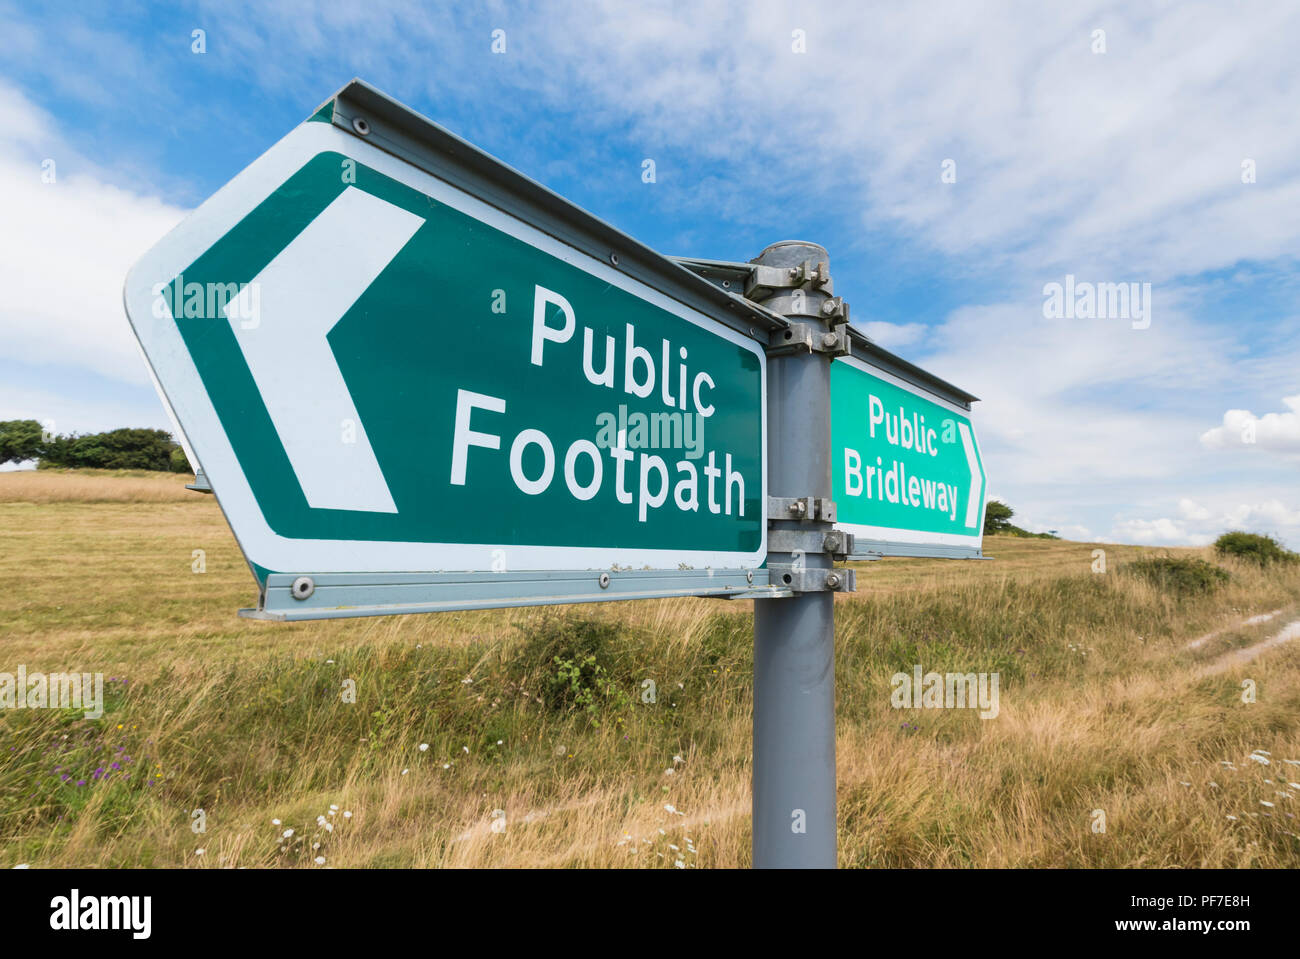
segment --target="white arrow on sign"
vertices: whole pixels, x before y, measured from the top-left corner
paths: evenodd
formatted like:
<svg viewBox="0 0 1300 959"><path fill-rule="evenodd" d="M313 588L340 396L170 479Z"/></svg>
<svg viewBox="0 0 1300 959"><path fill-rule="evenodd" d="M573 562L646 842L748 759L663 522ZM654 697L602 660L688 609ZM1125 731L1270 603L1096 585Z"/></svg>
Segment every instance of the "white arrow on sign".
<svg viewBox="0 0 1300 959"><path fill-rule="evenodd" d="M335 199L226 306L226 315L307 501L312 508L397 513L397 509L326 336L425 222L423 218L351 186ZM348 423L354 424L354 442L344 442Z"/></svg>
<svg viewBox="0 0 1300 959"><path fill-rule="evenodd" d="M960 422L958 426L963 445L971 479L965 525L974 528L978 522L980 509L982 505L983 480L979 466L969 425Z"/></svg>

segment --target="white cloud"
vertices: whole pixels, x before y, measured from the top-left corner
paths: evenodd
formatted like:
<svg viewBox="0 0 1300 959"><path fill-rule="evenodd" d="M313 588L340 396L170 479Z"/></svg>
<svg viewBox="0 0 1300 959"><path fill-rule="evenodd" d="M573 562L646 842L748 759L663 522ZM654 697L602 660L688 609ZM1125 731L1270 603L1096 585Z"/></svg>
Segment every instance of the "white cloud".
<svg viewBox="0 0 1300 959"><path fill-rule="evenodd" d="M893 351L919 343L929 328L924 324L916 323L897 324L881 321L869 321L853 324L859 328L872 340L887 350Z"/></svg>
<svg viewBox="0 0 1300 959"><path fill-rule="evenodd" d="M61 139L51 119L15 89L0 85L0 181L6 184L4 203L5 223L0 232L0 329L8 358L32 366L46 365L87 369L131 383L150 383L122 307L122 285L130 265L182 218L184 212L150 196L113 186ZM46 159L53 161L54 182L42 182Z"/></svg>
<svg viewBox="0 0 1300 959"><path fill-rule="evenodd" d="M1115 522L1112 533L1120 542L1160 545L1206 545L1226 531L1235 530L1278 535L1285 541L1293 541L1300 536L1300 509L1289 508L1279 499L1274 498L1259 502L1230 504L1211 509L1185 497L1178 501L1179 518L1127 519Z"/></svg>
<svg viewBox="0 0 1300 959"><path fill-rule="evenodd" d="M1268 413L1258 418L1248 410L1235 409L1224 412L1223 425L1209 430L1200 437L1201 444L1212 449L1235 448L1256 446L1261 449L1284 452L1300 452L1300 395L1283 397L1282 401L1291 412L1279 413Z"/></svg>
<svg viewBox="0 0 1300 959"><path fill-rule="evenodd" d="M1204 545L1212 541L1215 536L1189 531L1183 521L1166 518L1152 520L1128 520L1117 523L1112 532L1119 542L1154 545L1174 545L1193 546Z"/></svg>

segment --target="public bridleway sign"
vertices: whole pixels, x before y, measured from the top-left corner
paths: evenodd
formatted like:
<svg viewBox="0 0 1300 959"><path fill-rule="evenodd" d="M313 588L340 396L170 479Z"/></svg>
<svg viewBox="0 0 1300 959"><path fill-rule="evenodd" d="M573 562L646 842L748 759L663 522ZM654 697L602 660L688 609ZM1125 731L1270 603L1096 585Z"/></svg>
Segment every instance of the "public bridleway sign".
<svg viewBox="0 0 1300 959"><path fill-rule="evenodd" d="M282 140L180 224L134 267L124 289L128 316L169 410L215 493L264 593L257 616L296 618L752 590L766 557L765 352L759 340L718 319L725 295L703 306L709 284L666 260L645 267L654 257L630 240L598 257L620 235L438 128L357 85L371 110L341 95Z"/></svg>
<svg viewBox="0 0 1300 959"><path fill-rule="evenodd" d="M833 488L840 526L855 535L855 557L908 556L980 558L987 481L968 410L932 391L849 356L831 364L831 424Z"/></svg>

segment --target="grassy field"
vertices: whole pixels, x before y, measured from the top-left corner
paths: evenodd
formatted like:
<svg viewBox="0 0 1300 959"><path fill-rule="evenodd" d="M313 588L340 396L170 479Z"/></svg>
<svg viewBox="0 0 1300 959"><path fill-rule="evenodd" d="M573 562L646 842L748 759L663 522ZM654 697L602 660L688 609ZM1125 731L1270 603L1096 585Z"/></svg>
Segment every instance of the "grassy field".
<svg viewBox="0 0 1300 959"><path fill-rule="evenodd" d="M352 867L457 866L737 867L749 865L751 603L679 600L295 624L242 621L234 611L254 603L254 583L213 498L185 491L181 475L49 473L0 474L0 672L103 672L107 712L97 721L62 710L0 710L0 865ZM886 561L861 566L858 594L840 597L836 624L840 865L865 867L1038 866L1300 866L1300 644L1269 641L1300 616L1300 570L1221 563L1231 578L1206 592L1183 591L1134 573L1139 554L1212 557L1207 550L1160 550L998 537L985 540L994 562ZM924 670L1000 673L1000 714L986 721L967 709L892 709L890 677L920 664ZM1094 573L1093 549L1106 549L1107 572ZM657 702L641 702L643 680L656 683ZM1243 679L1253 681L1258 701L1243 703Z"/></svg>

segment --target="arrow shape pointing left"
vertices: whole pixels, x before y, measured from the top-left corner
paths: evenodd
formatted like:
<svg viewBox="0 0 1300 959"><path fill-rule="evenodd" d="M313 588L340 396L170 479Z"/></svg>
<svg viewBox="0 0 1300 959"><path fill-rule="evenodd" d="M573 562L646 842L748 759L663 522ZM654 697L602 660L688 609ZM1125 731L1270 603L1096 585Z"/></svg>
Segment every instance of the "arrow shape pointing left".
<svg viewBox="0 0 1300 959"><path fill-rule="evenodd" d="M336 198L227 305L226 314L268 412L309 505L313 508L394 513L398 511L326 336L425 222L421 217L351 186ZM260 301L254 311L251 295L255 287Z"/></svg>

